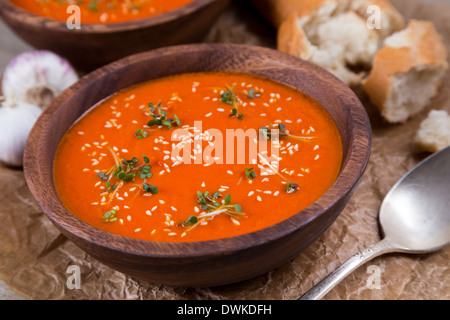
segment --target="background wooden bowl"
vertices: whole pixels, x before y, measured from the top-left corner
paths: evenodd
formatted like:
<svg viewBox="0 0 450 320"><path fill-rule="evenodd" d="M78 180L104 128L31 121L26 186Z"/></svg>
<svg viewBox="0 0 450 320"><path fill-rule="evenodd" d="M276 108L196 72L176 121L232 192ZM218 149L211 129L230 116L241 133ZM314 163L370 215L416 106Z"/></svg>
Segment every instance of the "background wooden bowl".
<svg viewBox="0 0 450 320"><path fill-rule="evenodd" d="M15 33L35 48L50 50L63 56L70 60L73 65L79 69L88 71L129 55L159 47L200 41L204 37L211 26L225 7L229 4L230 0L197 0L183 7L152 17L123 23L109 24L84 24L81 20L81 30L71 30L67 28L66 22L58 21L30 13L14 5L8 0L0 0L0 15Z"/></svg>
<svg viewBox="0 0 450 320"><path fill-rule="evenodd" d="M370 154L371 136L370 124L365 110L353 92L343 83L323 69L289 55L267 48L227 44L199 44L170 47L139 54L122 59L86 75L80 81L57 97L38 120L30 135L25 152L24 167L26 179L32 193L47 216L63 234L92 256L112 268L137 278L164 284L182 286L209 286L233 283L263 274L287 262L317 239L334 221L346 205L364 172ZM68 128L91 106L119 90L147 80L177 73L212 71L216 70L245 72L274 79L304 92L314 98L326 108L336 122L342 137L344 154L342 169L334 185L315 203L298 214L274 226L252 233L219 240L188 243L168 243L143 241L112 234L95 228L81 221L67 211L58 198L54 185L52 171L54 155L61 138Z"/></svg>

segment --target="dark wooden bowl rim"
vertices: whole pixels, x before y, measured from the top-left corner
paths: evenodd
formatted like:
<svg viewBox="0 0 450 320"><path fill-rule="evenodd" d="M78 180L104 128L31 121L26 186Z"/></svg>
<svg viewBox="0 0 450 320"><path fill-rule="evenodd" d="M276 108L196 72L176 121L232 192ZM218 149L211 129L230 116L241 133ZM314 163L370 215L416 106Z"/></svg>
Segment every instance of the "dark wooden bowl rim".
<svg viewBox="0 0 450 320"><path fill-rule="evenodd" d="M144 61L168 53L181 52L187 55L192 51L201 50L233 50L237 53L250 53L256 51L260 54L267 55L274 59L280 59L285 67L292 65L293 69L301 67L310 69L336 84L336 91L347 94L354 95L350 88L323 69L297 58L272 49L233 44L198 44L194 45L180 45L158 49L124 58L90 73L57 97L43 113L30 134L25 150L24 169L27 182L38 203L49 218L62 232L106 248L119 252L137 255L143 257L163 258L184 257L217 256L246 249L276 240L292 233L306 225L318 216L326 213L327 209L332 207L338 200L348 195L360 179L364 172L369 158L371 141L371 130L366 111L356 97L348 108L353 117L359 116L362 120L354 122L352 136L360 138L363 143L352 143L347 160L343 165L340 174L331 188L318 200L314 204L292 217L272 226L255 232L233 237L215 240L184 243L154 242L128 238L98 229L81 221L67 211L58 199L44 199L41 181L50 178L42 177L40 170L40 164L44 156L37 151L46 149L45 141L41 137L46 131L53 114L62 103L70 99L73 93L99 78L105 77L130 64ZM70 225L64 220L70 219ZM93 237L92 234L101 236ZM54 189L53 179L51 183ZM58 209L54 210L55 205Z"/></svg>
<svg viewBox="0 0 450 320"><path fill-rule="evenodd" d="M61 31L81 33L82 34L98 34L122 32L126 32L138 29L151 27L167 23L188 15L216 1L217 0L197 0L184 6L175 9L152 17L144 18L126 22L108 24L82 23L82 28L77 30L69 30L65 22L42 16L39 16L27 11L15 5L8 0L0 0L0 11L3 10L12 17L20 17L20 21L40 29L44 26L47 28Z"/></svg>

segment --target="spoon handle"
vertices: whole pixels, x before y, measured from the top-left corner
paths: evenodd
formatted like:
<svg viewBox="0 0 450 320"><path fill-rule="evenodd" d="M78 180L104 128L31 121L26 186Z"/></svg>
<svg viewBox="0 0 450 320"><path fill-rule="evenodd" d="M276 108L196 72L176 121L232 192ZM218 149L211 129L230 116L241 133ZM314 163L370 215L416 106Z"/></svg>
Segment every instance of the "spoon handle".
<svg viewBox="0 0 450 320"><path fill-rule="evenodd" d="M321 298L333 288L348 275L357 268L368 261L382 254L395 251L395 248L390 241L385 239L375 244L352 256L340 266L323 279L297 300L316 300Z"/></svg>

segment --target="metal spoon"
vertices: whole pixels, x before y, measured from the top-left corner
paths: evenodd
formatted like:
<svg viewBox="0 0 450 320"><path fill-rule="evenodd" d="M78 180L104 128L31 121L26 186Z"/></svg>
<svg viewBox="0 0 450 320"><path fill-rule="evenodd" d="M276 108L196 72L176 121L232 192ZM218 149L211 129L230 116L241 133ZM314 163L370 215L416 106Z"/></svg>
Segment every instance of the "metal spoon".
<svg viewBox="0 0 450 320"><path fill-rule="evenodd" d="M427 158L406 174L401 180L396 183L388 193L382 203L379 216L380 226L384 237L381 241L354 255L302 296L298 300L313 300L320 299L344 278L358 267L370 260L383 254L392 252L413 253L427 253L441 249L450 243L450 146Z"/></svg>

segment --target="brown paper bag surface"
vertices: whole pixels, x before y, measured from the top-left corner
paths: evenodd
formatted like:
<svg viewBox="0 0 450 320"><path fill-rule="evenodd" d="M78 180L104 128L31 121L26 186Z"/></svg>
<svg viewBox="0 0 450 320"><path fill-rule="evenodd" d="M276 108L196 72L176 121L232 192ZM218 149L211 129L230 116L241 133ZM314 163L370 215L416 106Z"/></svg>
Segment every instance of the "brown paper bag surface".
<svg viewBox="0 0 450 320"><path fill-rule="evenodd" d="M210 288L176 288L139 281L106 267L89 256L59 233L38 207L25 182L22 170L0 166L0 278L17 294L26 299L255 299L296 299L352 255L377 242L380 238L377 220L379 207L383 198L396 181L427 155L416 150L412 142L420 123L432 108L450 111L450 73L447 73L440 91L429 107L420 114L402 125L389 125L382 120L378 112L363 93L358 93L368 112L373 128L372 154L365 174L356 192L342 213L329 229L311 246L290 262L260 277L232 285ZM450 247L437 252L423 255L391 254L376 258L352 273L323 299L450 299ZM221 16L204 41L245 43L275 48L276 33L251 7L237 1ZM450 4L427 4L415 1L399 0L393 2L406 18L424 19L433 21L450 51ZM67 268L72 265L80 266L81 275L81 289L69 289ZM379 271L379 286L371 282L374 269Z"/></svg>

